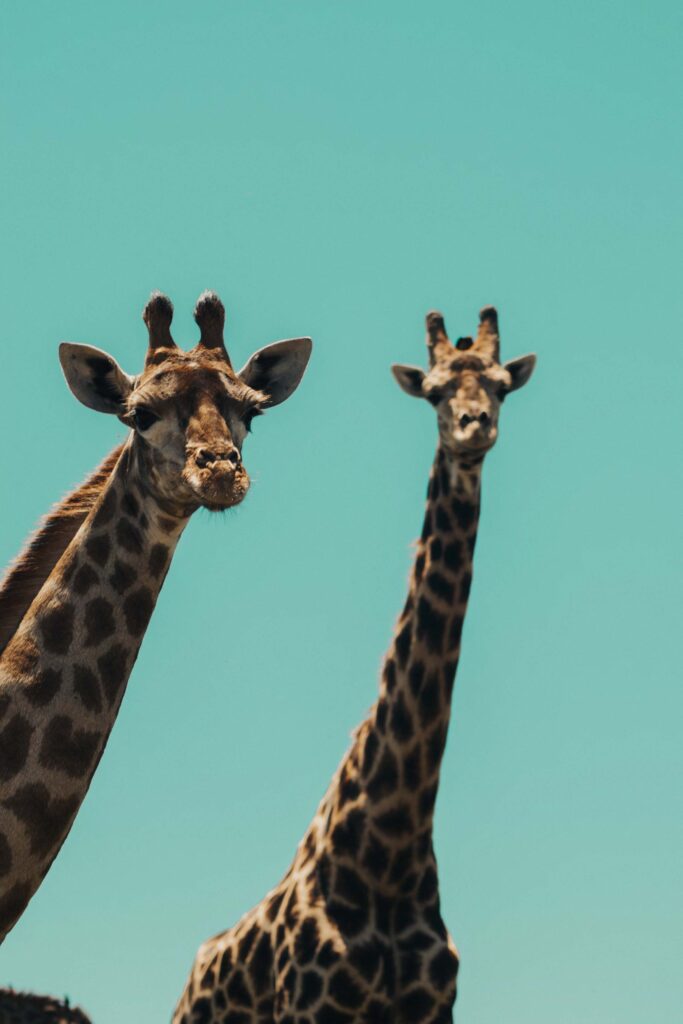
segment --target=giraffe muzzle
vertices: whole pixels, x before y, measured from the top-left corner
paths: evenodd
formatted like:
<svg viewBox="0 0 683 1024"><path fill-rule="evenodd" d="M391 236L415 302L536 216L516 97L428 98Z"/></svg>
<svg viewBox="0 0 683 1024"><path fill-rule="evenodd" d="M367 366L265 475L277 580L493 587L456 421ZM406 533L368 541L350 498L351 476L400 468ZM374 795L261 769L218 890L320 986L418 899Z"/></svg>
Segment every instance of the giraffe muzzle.
<svg viewBox="0 0 683 1024"><path fill-rule="evenodd" d="M200 469L208 468L210 469L214 468L222 463L227 463L229 467L236 468L241 464L241 456L239 450L234 446L230 446L220 447L216 445L212 447L200 447L194 454L195 462Z"/></svg>
<svg viewBox="0 0 683 1024"><path fill-rule="evenodd" d="M249 477L242 463L238 450L234 447L220 451L203 448L198 450L188 462L184 476L201 505L211 510L223 510L239 504L245 497L250 485Z"/></svg>

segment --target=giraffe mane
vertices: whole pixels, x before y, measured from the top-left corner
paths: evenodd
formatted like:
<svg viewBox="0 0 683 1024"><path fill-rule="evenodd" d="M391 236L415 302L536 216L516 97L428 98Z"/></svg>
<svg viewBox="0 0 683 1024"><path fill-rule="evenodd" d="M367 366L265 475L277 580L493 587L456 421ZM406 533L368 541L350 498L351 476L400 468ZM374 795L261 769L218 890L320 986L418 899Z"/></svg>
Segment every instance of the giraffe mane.
<svg viewBox="0 0 683 1024"><path fill-rule="evenodd" d="M119 445L110 452L100 465L89 475L83 483L65 496L45 515L20 552L9 566L0 582L0 655L14 634L30 606L102 492L120 456L124 445Z"/></svg>

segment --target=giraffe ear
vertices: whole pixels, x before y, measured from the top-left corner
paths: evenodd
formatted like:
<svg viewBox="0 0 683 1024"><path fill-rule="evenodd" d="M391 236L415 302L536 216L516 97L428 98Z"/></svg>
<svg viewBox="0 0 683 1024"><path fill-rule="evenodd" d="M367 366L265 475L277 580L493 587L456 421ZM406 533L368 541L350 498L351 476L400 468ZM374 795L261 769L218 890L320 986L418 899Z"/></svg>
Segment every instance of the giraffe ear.
<svg viewBox="0 0 683 1024"><path fill-rule="evenodd" d="M504 363L504 368L510 373L512 380L510 392L517 390L526 384L530 378L534 370L536 363L536 354L529 354Z"/></svg>
<svg viewBox="0 0 683 1024"><path fill-rule="evenodd" d="M414 397L425 397L422 388L425 376L425 372L420 368L414 366L399 364L393 364L391 368L393 374L400 387L408 394Z"/></svg>
<svg viewBox="0 0 683 1024"><path fill-rule="evenodd" d="M255 390L265 393L268 397L263 406L267 408L277 405L289 398L299 385L309 360L312 348L311 338L298 338L276 342L262 348L252 355L239 374L242 380Z"/></svg>
<svg viewBox="0 0 683 1024"><path fill-rule="evenodd" d="M86 406L96 411L119 415L122 411L133 387L133 379L123 372L115 360L102 350L89 346L64 342L59 346L59 358L68 386L77 399Z"/></svg>

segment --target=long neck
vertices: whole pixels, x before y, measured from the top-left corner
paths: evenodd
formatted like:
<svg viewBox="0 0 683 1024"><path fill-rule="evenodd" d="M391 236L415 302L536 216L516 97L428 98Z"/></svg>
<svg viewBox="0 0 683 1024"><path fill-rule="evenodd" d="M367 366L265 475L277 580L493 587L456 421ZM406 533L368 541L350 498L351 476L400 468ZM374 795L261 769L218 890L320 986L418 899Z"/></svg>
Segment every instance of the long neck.
<svg viewBox="0 0 683 1024"><path fill-rule="evenodd" d="M45 517L0 581L0 655L16 631L23 617L101 494L122 452L122 445L116 447L82 484L56 504Z"/></svg>
<svg viewBox="0 0 683 1024"><path fill-rule="evenodd" d="M0 940L17 920L61 847L82 802L117 715L123 694L175 547L187 520L172 517L162 510L144 485L131 441L123 451L98 501L33 601L0 658Z"/></svg>
<svg viewBox="0 0 683 1024"><path fill-rule="evenodd" d="M353 746L342 763L318 814L326 855L350 861L381 886L405 886L405 880L431 852L433 812L450 715L452 690L459 658L462 628L470 590L473 553L479 516L481 464L454 466L439 448L431 471L424 525L410 577L408 597L383 664L379 698L367 720L358 729Z"/></svg>

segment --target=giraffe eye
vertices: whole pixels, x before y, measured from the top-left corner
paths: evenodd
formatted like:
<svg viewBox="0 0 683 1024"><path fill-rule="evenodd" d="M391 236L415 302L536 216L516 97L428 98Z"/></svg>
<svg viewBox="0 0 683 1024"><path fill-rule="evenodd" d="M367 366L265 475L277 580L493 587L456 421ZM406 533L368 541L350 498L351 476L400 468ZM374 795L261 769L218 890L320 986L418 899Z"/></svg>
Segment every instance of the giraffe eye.
<svg viewBox="0 0 683 1024"><path fill-rule="evenodd" d="M496 396L500 404L502 404L507 394L507 390L504 386L500 386L496 393Z"/></svg>
<svg viewBox="0 0 683 1024"><path fill-rule="evenodd" d="M431 391L426 397L430 404L435 407L441 402L442 396L438 391Z"/></svg>
<svg viewBox="0 0 683 1024"><path fill-rule="evenodd" d="M141 432L148 430L153 424L159 420L159 416L146 407L142 406L138 406L134 411L133 416L134 427Z"/></svg>

